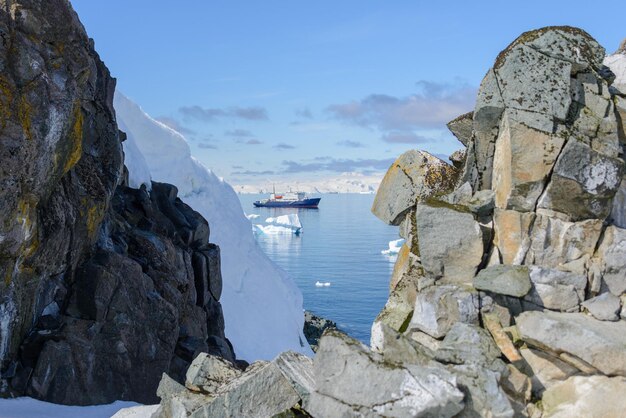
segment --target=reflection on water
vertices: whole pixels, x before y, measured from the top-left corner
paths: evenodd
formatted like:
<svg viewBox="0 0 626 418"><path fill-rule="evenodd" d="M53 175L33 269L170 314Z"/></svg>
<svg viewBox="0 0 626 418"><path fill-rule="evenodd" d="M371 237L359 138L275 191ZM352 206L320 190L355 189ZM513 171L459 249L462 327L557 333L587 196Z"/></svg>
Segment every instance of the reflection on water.
<svg viewBox="0 0 626 418"><path fill-rule="evenodd" d="M269 234L261 233L255 233L257 240L265 250L267 252L283 254L289 256L300 256L302 245L302 241L304 234L304 230L300 234L290 233Z"/></svg>
<svg viewBox="0 0 626 418"><path fill-rule="evenodd" d="M398 228L386 225L373 216L370 211L374 196L355 194L328 194L322 196L319 209L269 208L254 208L252 202L267 196L255 195L239 195L246 214L259 216L251 219L251 223L265 225L266 218L297 213L302 225L302 235L288 234L256 234L257 241L271 259L288 272L298 285L303 293L305 308L319 315L334 320L344 331L368 344L372 322L388 298L389 280L394 265L392 259L380 252L389 248L390 241L398 239ZM316 283L331 283L331 286L321 286Z"/></svg>

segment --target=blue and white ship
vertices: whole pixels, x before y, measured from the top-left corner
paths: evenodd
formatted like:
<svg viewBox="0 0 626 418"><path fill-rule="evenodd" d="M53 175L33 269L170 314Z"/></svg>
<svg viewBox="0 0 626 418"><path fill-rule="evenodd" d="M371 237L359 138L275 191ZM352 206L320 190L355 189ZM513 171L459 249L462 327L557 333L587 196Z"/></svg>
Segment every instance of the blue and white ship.
<svg viewBox="0 0 626 418"><path fill-rule="evenodd" d="M275 189L268 199L262 199L253 203L255 207L269 207L292 208L312 208L317 209L321 198L310 198L303 192L289 192L282 195L277 195Z"/></svg>

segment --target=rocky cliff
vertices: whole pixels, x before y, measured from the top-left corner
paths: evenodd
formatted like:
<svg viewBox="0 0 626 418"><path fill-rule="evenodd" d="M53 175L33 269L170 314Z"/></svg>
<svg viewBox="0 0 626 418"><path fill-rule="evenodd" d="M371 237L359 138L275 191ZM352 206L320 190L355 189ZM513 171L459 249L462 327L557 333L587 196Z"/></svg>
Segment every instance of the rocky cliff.
<svg viewBox="0 0 626 418"><path fill-rule="evenodd" d="M423 151L408 151L389 168L372 209L384 222L398 226L405 241L392 275L388 303L373 324L370 348L332 328L323 333L314 361L287 353L268 363L254 363L243 374L232 365L209 357L198 357L186 375L186 387L170 385L166 376L161 382L159 417L242 416L387 417L622 417L626 405L626 281L625 169L624 92L621 79L604 64L605 50L586 32L572 27L551 27L524 33L499 55L480 86L475 110L452 121L449 128L467 148L453 154L454 167ZM626 62L626 55L608 57L606 63Z"/></svg>
<svg viewBox="0 0 626 418"><path fill-rule="evenodd" d="M127 133L128 139L124 141L125 163L128 168L130 183L138 185L151 180L175 184L179 191L179 196L211 223L211 241L219 245L221 249L221 268L223 279L223 289L221 299L226 327L226 335L234 346L237 357L249 361L262 359L270 360L285 350L292 350L306 355L312 353L303 334L303 301L301 292L292 279L287 273L271 261L258 244L237 195L229 184L192 156L188 140L183 135L153 119L138 106L118 91L115 96L114 103L118 125Z"/></svg>
<svg viewBox="0 0 626 418"><path fill-rule="evenodd" d="M235 362L232 348L225 336L221 303L220 248L209 243L209 226L205 219L180 200L174 186L155 182L151 190L126 188L121 143L126 136L118 131L112 103L115 84L67 0L0 1L0 232L0 393L4 395L26 394L59 403L82 404L102 403L120 399L152 402L162 371L181 381L194 356L201 351L216 354Z"/></svg>

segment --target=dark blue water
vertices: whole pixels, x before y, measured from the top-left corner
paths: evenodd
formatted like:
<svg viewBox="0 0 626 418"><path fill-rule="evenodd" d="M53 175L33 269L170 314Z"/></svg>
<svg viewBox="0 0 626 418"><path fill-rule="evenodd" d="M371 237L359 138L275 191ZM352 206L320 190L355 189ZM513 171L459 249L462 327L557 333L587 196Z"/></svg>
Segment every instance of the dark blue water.
<svg viewBox="0 0 626 418"><path fill-rule="evenodd" d="M398 239L398 228L386 225L371 214L370 210L374 196L359 194L324 194L317 210L306 209L254 208L252 202L268 196L258 195L239 195L246 214L260 214L259 218L250 220L254 223L262 224L266 218L297 212L303 227L302 235L257 235L257 240L271 259L288 272L300 288L304 297L304 308L316 314L334 321L345 332L369 345L371 323L387 301L389 280L394 265L380 251L387 249L389 241ZM316 281L332 283L329 287L315 287Z"/></svg>

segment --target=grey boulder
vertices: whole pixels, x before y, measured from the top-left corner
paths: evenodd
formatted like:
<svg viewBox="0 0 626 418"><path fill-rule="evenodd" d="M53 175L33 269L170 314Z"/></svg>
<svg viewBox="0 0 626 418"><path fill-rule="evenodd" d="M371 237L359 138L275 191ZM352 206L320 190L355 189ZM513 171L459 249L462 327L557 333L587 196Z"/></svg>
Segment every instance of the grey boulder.
<svg viewBox="0 0 626 418"><path fill-rule="evenodd" d="M425 203L417 205L416 214L416 224L419 252L424 270L434 279L444 278L449 281L459 283L470 283L483 257L483 235L480 225L475 219L473 214L464 206L448 204L440 201L431 200Z"/></svg>
<svg viewBox="0 0 626 418"><path fill-rule="evenodd" d="M209 402L202 405L193 411L190 416L196 418L214 417L233 418L257 418L270 417L288 410L298 403L302 399L292 385L290 380L282 373L280 368L274 362L258 362L252 364L246 372L221 388L219 394Z"/></svg>
<svg viewBox="0 0 626 418"><path fill-rule="evenodd" d="M453 417L463 409L463 394L457 389L455 377L442 366L423 367L410 365L404 366L386 363L381 355L374 353L357 341L335 330L328 330L321 340L314 362L316 389L305 409L314 416L319 416L416 417Z"/></svg>
<svg viewBox="0 0 626 418"><path fill-rule="evenodd" d="M531 284L529 270L527 266L493 265L481 270L473 280L473 284L476 289L509 296L518 297L523 297L529 292L532 286Z"/></svg>
<svg viewBox="0 0 626 418"><path fill-rule="evenodd" d="M464 146L468 145L472 137L473 123L473 111L464 114L447 123L447 126L454 135Z"/></svg>
<svg viewBox="0 0 626 418"><path fill-rule="evenodd" d="M185 385L189 390L210 394L214 394L223 386L243 373L231 363L221 357L215 356L205 353L200 353L194 360L187 371Z"/></svg>
<svg viewBox="0 0 626 418"><path fill-rule="evenodd" d="M620 298L617 297L608 292L607 292L586 301L581 305L586 309L587 309L592 316L599 320L606 321L616 321L620 319L619 315L621 307Z"/></svg>
<svg viewBox="0 0 626 418"><path fill-rule="evenodd" d="M379 187L372 208L372 213L384 222L393 225L399 225L409 210L418 202L437 194L441 194L453 188L457 173L454 168L440 159L424 151L410 150L401 155L388 170Z"/></svg>
<svg viewBox="0 0 626 418"><path fill-rule="evenodd" d="M594 150L589 145L571 138L565 145L556 163L549 183L538 204L539 208L547 209L566 214L574 221L589 219L604 219L609 215L612 209L612 199L620 185L624 171L624 160L605 155Z"/></svg>
<svg viewBox="0 0 626 418"><path fill-rule="evenodd" d="M413 316L409 324L409 329L416 329L436 338L444 337L457 322L461 322L476 325L479 321L479 297L477 292L471 288L453 285L436 285L423 290L417 294Z"/></svg>
<svg viewBox="0 0 626 418"><path fill-rule="evenodd" d="M587 283L587 279L584 275L580 274L535 266L534 265L529 268L532 285L532 289L523 299L541 307L554 310L571 312L579 310L579 304L584 300Z"/></svg>
<svg viewBox="0 0 626 418"><path fill-rule="evenodd" d="M551 355L540 350L529 348L521 348L520 352L525 362L525 372L531 376L533 394L540 398L545 390L566 379L581 372L578 369L555 356Z"/></svg>
<svg viewBox="0 0 626 418"><path fill-rule="evenodd" d="M599 418L622 417L626 408L626 379L622 377L610 377L595 375L597 376L574 376L550 388L545 392L542 400L545 418Z"/></svg>
<svg viewBox="0 0 626 418"><path fill-rule="evenodd" d="M533 312L524 312L516 318L517 326L521 339L533 346L561 356L562 359L567 359L561 355L565 354L581 360L594 368L607 375L617 375L626 376L626 321L615 322L599 321L587 315L580 313L560 313L548 311L542 312L535 311Z"/></svg>

